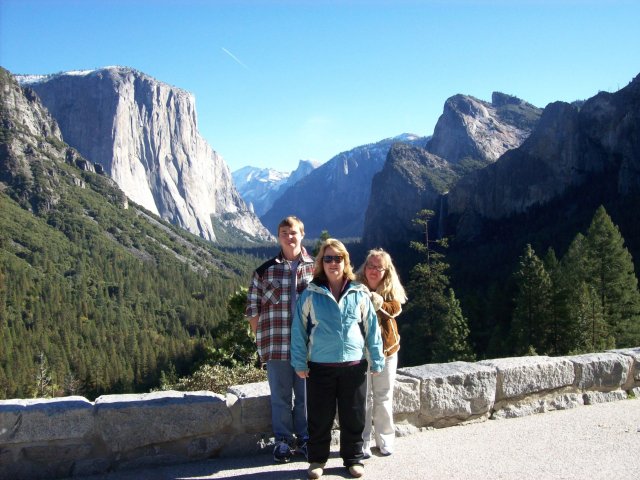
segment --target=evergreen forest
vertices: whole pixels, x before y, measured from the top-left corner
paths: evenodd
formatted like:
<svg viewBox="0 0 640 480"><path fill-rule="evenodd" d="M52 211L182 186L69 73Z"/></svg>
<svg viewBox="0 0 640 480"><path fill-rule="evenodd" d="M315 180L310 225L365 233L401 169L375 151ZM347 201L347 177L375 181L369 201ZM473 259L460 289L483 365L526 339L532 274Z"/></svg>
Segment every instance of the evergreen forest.
<svg viewBox="0 0 640 480"><path fill-rule="evenodd" d="M258 259L217 250L209 243L163 221L134 204L124 209L118 188L108 178L65 164L55 164L59 171L50 174L61 178L81 176L82 186L60 181L55 190L57 197L55 207L41 208L35 198L42 193L37 181L15 182L0 195L0 398L21 398L80 394L92 399L103 393L142 392L158 386L163 370L186 375L216 347L220 324L226 321L228 300L247 280ZM34 170L43 165L33 162Z"/></svg>
<svg viewBox="0 0 640 480"><path fill-rule="evenodd" d="M577 232L560 259L550 245L540 257L528 242L519 257L494 256L460 267L461 258L471 262L472 255L459 249L454 254L458 269L452 268L447 259L449 239L429 240L427 226L425 239L412 242L412 248L417 254L407 272L409 301L400 323L403 340L399 363L406 365L529 355L546 355L555 356L604 351L608 349L640 346L640 293L633 259L619 229L601 205L596 210L585 232ZM416 220L417 224L426 226L434 212L422 210ZM477 284L459 276L464 272L471 272L472 280L483 279L485 283ZM490 272L479 270L481 265L501 265Z"/></svg>

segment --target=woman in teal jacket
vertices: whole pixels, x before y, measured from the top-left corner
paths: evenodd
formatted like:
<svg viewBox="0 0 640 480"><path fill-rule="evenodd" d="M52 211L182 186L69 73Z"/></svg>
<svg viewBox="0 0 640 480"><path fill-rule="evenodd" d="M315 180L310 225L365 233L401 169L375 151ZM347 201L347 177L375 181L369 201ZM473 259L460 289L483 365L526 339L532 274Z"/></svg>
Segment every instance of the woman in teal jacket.
<svg viewBox="0 0 640 480"><path fill-rule="evenodd" d="M362 445L365 414L366 372L370 362L371 372L381 372L385 365L381 337L377 317L366 287L353 281L354 277L348 252L343 244L335 239L327 239L322 244L316 257L313 280L297 301L292 327L291 340L291 362L298 376L306 378L309 439L307 445L309 466L308 477L312 479L320 478L330 453L331 431L337 408L340 427L340 456L353 477L360 477L364 474Z"/></svg>

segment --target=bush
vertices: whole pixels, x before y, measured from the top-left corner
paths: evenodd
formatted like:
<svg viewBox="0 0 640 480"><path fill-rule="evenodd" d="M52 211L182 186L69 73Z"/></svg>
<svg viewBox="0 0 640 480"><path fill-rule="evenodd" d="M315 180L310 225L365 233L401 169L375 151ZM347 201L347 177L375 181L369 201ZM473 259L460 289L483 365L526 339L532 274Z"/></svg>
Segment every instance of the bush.
<svg viewBox="0 0 640 480"><path fill-rule="evenodd" d="M181 378L174 384L163 383L160 390L197 391L207 390L224 395L230 386L266 381L267 378L265 370L246 365L231 367L207 364L202 366L190 376Z"/></svg>

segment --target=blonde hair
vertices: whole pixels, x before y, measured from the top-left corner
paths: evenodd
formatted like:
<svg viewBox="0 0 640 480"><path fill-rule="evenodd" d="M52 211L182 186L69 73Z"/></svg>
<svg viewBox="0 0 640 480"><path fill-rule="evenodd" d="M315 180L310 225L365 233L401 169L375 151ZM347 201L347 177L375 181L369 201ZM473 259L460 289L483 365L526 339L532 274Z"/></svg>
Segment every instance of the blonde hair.
<svg viewBox="0 0 640 480"><path fill-rule="evenodd" d="M317 280L321 283L326 283L328 280L324 271L323 264L323 259L325 250L330 247L339 255L344 256L344 277L350 280L355 279L355 275L353 272L349 254L343 243L338 240L333 238L330 238L323 241L315 258L313 281Z"/></svg>
<svg viewBox="0 0 640 480"><path fill-rule="evenodd" d="M402 304L406 302L407 298L405 290L401 283L395 267L389 254L384 250L380 248L376 248L369 251L364 262L358 270L356 274L356 279L368 287L365 271L366 265L372 257L379 257L385 271L380 283L375 292L379 294L386 300L396 300Z"/></svg>

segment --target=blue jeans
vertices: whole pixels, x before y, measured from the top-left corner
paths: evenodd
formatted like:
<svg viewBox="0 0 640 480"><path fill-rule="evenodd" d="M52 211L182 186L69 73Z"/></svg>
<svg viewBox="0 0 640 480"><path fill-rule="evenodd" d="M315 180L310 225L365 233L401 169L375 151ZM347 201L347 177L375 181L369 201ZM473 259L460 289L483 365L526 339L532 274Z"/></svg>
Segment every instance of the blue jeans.
<svg viewBox="0 0 640 480"><path fill-rule="evenodd" d="M287 442L292 443L295 435L300 439L308 437L305 395L305 380L298 377L289 361L277 360L267 361L267 374L271 395L272 428L276 441L284 438Z"/></svg>

